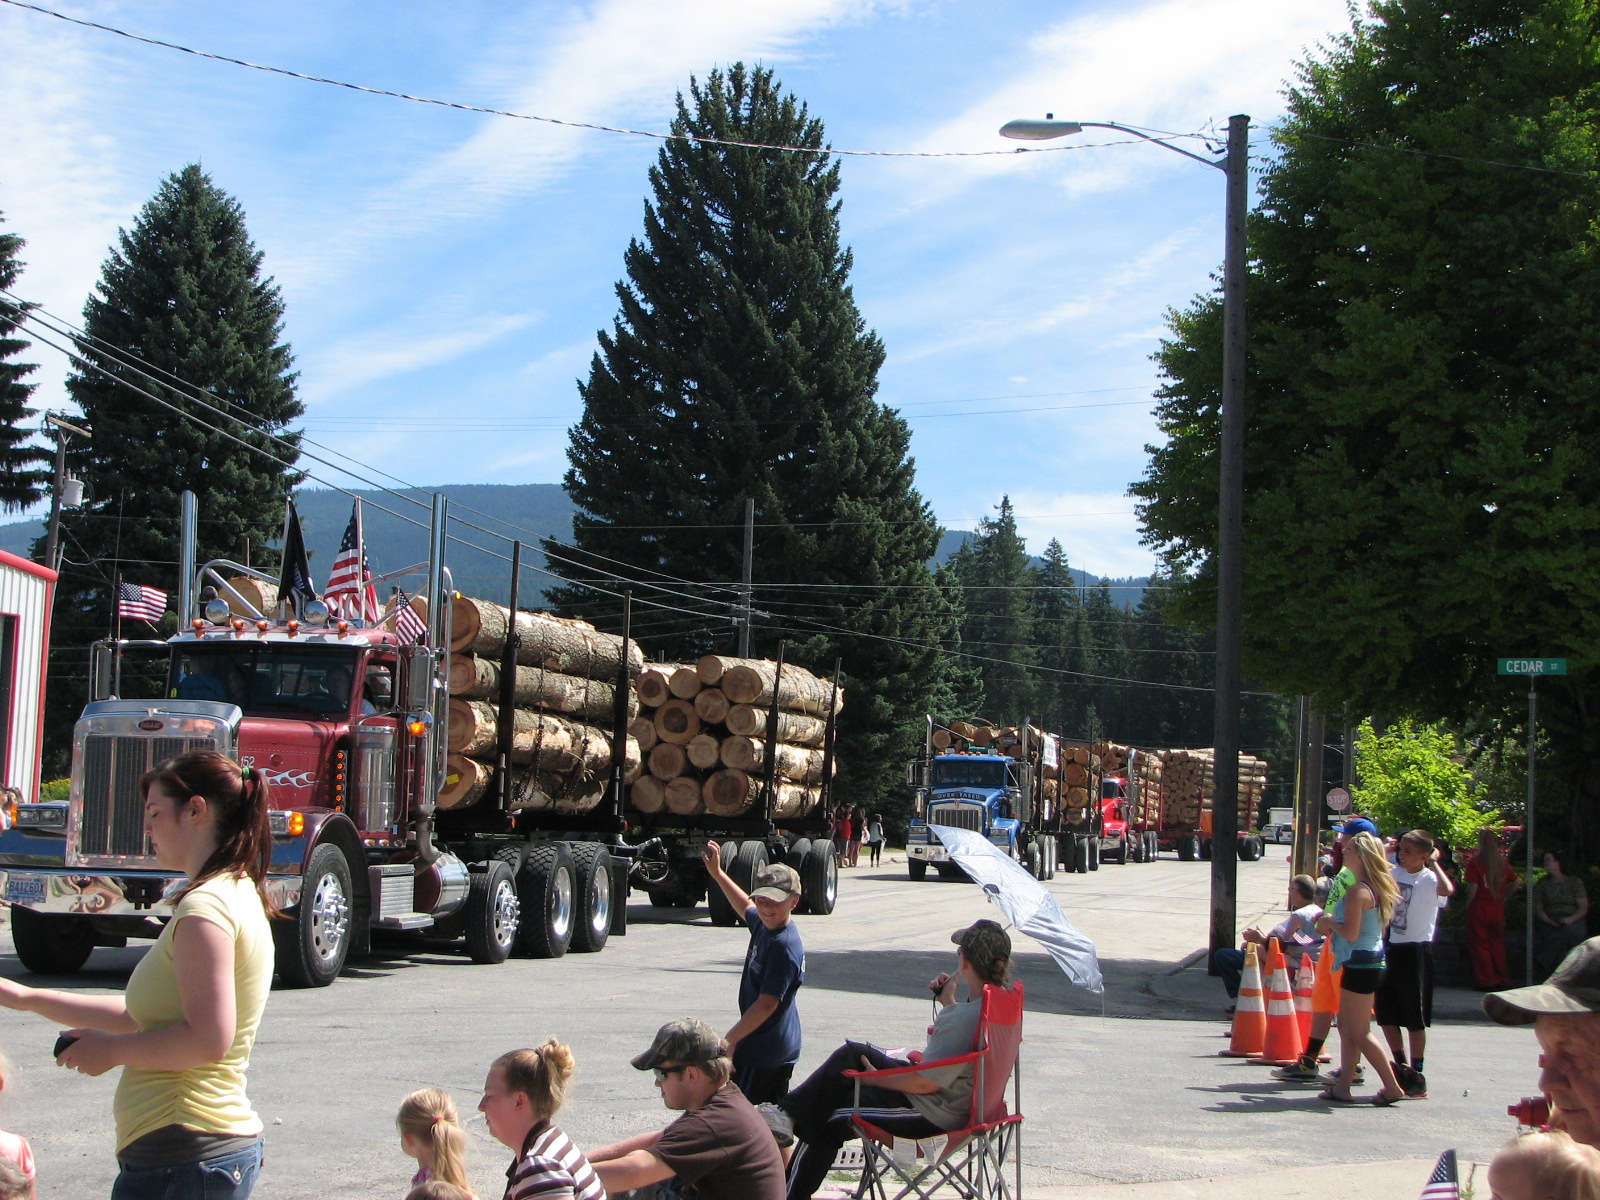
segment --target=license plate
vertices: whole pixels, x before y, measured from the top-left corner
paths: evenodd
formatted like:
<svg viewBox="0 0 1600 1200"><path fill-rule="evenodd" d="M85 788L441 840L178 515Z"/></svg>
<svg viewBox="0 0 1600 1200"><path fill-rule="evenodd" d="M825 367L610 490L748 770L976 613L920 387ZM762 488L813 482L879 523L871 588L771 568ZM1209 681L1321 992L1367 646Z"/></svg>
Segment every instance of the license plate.
<svg viewBox="0 0 1600 1200"><path fill-rule="evenodd" d="M41 875L12 873L7 877L6 890L6 900L10 903L43 903L46 897L47 878Z"/></svg>

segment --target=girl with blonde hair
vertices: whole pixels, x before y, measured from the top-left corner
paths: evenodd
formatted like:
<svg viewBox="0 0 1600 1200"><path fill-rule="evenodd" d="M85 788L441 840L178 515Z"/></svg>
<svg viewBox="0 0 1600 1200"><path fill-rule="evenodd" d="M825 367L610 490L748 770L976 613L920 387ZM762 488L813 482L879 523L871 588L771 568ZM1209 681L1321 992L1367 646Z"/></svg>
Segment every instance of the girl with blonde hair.
<svg viewBox="0 0 1600 1200"><path fill-rule="evenodd" d="M413 1188L432 1180L440 1180L470 1193L465 1170L466 1138L453 1097L441 1089L427 1088L413 1092L402 1101L396 1119L402 1150L418 1162L418 1169L411 1181Z"/></svg>
<svg viewBox="0 0 1600 1200"><path fill-rule="evenodd" d="M1330 938L1334 967L1341 970L1338 1020L1340 1033L1341 1065L1337 1081L1318 1097L1336 1105L1356 1102L1348 1089L1360 1059L1364 1056L1382 1078L1383 1088L1370 1102L1385 1107L1407 1097L1404 1089L1397 1079L1386 1047L1372 1028L1372 999L1383 977L1385 966L1383 933L1398 897L1398 887L1392 878L1381 841L1363 831L1347 841L1343 864L1355 880L1331 910L1318 919L1318 930Z"/></svg>
<svg viewBox="0 0 1600 1200"><path fill-rule="evenodd" d="M562 1105L575 1063L570 1047L551 1038L536 1049L521 1049L503 1054L490 1066L479 1105L491 1134L518 1155L508 1176L504 1200L605 1200L607 1193L585 1155L550 1120Z"/></svg>

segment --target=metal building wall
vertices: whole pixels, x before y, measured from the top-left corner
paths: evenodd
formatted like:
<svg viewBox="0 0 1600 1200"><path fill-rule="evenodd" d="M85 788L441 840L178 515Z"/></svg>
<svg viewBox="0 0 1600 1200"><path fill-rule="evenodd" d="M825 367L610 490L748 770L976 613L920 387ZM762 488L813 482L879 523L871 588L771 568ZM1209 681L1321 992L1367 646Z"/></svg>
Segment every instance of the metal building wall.
<svg viewBox="0 0 1600 1200"><path fill-rule="evenodd" d="M20 789L28 802L37 799L43 690L50 584L45 578L0 559L0 614L16 615L16 649L12 685L13 705L3 718L8 724L10 751L3 766L3 784Z"/></svg>

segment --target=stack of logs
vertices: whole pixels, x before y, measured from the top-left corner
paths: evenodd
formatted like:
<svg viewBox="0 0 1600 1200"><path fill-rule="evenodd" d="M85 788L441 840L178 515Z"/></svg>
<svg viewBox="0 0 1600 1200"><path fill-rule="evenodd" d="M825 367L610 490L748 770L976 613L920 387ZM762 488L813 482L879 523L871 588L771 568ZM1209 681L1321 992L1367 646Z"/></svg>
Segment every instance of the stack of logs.
<svg viewBox="0 0 1600 1200"><path fill-rule="evenodd" d="M1104 765L1102 753L1104 743L1059 739L1061 815L1063 827L1074 827L1082 825L1091 820L1100 796Z"/></svg>
<svg viewBox="0 0 1600 1200"><path fill-rule="evenodd" d="M630 802L640 813L706 814L729 817L748 813L758 800L768 764L768 718L778 671L774 662L707 655L694 664L648 663L634 684L641 710L629 730L644 752L646 769L629 787ZM772 816L789 820L813 812L821 802L828 718L843 706L842 691L803 668L785 664L777 691L779 711L776 743L771 749L775 775Z"/></svg>
<svg viewBox="0 0 1600 1200"><path fill-rule="evenodd" d="M1121 760L1116 773L1125 773L1129 778L1129 786L1125 793L1132 797L1133 802L1125 817L1137 826L1144 828L1159 828L1161 824L1161 804L1164 755L1159 752L1145 751L1123 746L1111 746L1111 760ZM1127 767L1131 759L1131 770Z"/></svg>
<svg viewBox="0 0 1600 1200"><path fill-rule="evenodd" d="M510 758L513 765L511 808L587 813L602 800L612 761L617 679L622 676L622 638L600 632L586 622L520 611L514 615L519 638L513 694L514 711ZM440 809L463 809L477 803L490 790L499 743L498 720L502 661L511 614L505 606L457 595L453 604L447 763L445 783L437 801ZM641 748L631 736L625 741L624 780L635 780L641 769ZM637 645L630 645L626 667L629 680L638 677L644 663ZM638 710L631 686L624 694L630 720Z"/></svg>
<svg viewBox="0 0 1600 1200"><path fill-rule="evenodd" d="M1211 811L1215 784L1213 748L1193 750L1170 750L1163 755L1161 774L1165 827L1196 829L1201 827L1201 813ZM1245 830L1254 828L1266 785L1267 761L1241 754L1239 763L1238 829Z"/></svg>

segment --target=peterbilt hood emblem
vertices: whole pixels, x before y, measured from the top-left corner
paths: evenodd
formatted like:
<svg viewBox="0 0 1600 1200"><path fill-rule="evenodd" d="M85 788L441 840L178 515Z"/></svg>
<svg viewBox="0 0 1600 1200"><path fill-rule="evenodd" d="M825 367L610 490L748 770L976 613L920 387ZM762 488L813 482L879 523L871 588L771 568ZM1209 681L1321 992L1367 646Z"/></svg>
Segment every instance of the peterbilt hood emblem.
<svg viewBox="0 0 1600 1200"><path fill-rule="evenodd" d="M153 732L161 730L165 727L165 723L158 719L149 718L138 722L138 728L142 731Z"/></svg>

